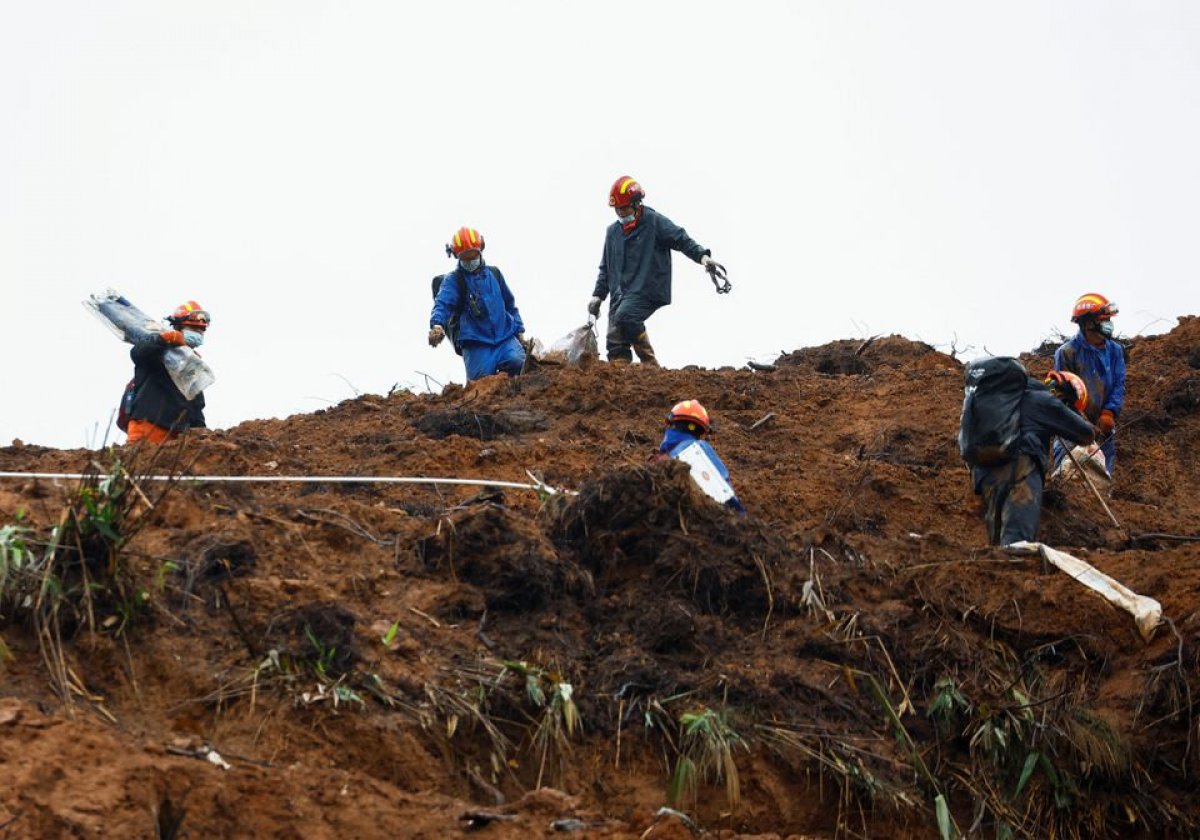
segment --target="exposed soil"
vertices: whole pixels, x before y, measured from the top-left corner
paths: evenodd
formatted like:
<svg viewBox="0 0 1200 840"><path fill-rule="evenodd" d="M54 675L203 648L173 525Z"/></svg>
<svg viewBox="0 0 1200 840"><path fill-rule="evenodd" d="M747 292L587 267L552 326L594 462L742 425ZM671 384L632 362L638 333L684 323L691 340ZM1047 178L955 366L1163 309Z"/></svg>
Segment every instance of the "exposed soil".
<svg viewBox="0 0 1200 840"><path fill-rule="evenodd" d="M1132 340L1112 507L1129 534L1115 527L1084 485L1070 481L1049 493L1041 537L1160 602L1169 621L1146 643L1129 617L1064 575L986 547L955 443L963 377L958 360L897 336L835 343L780 356L773 371L546 366L519 380L496 377L434 395L366 395L324 411L200 434L158 453L63 451L16 444L0 449L0 470L108 472L118 454L135 476L170 468L194 474L477 477L527 482L526 470L579 495L389 484L143 484L132 513L146 517L119 557L138 602L96 600L96 613L66 626L58 670L20 603L2 599L3 683L0 699L0 837L447 837L469 832L495 838L939 837L938 815L975 837L1187 837L1200 830L1195 780L1200 769L1200 544L1160 536L1200 534L1200 318L1185 318L1170 334ZM750 515L744 520L700 495L680 463L647 464L670 404L697 397L715 419L714 442ZM27 479L0 483L0 525L21 520L40 539L59 521L78 483ZM705 728L730 745L726 764L705 762ZM1050 358L1035 351L1025 361L1042 373Z"/></svg>

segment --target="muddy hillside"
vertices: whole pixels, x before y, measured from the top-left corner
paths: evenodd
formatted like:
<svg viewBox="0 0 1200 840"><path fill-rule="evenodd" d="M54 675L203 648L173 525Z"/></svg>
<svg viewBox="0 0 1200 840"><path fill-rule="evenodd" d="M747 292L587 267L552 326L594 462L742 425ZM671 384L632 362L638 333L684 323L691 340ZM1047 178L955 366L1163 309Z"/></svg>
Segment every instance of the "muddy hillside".
<svg viewBox="0 0 1200 840"><path fill-rule="evenodd" d="M1200 318L1184 318L1171 333L1129 342L1128 400L1121 420L1113 524L1085 484L1068 481L1049 491L1041 537L1161 604L1165 619L1146 641L1129 615L1042 561L986 549L955 443L964 377L960 361L900 337L838 343L782 355L771 370L542 369L520 379L494 378L435 394L365 395L325 411L197 435L161 451L58 451L16 443L0 450L0 471L88 472L87 480L0 480L0 767L0 837L291 838L392 837L691 837L908 838L1187 837L1200 833L1200 543L1178 538L1200 535ZM699 493L681 463L647 464L670 405L689 396L703 401L715 420L714 442L750 515L742 520ZM430 476L530 481L527 471L574 494L476 487L351 483L150 482L147 475ZM1049 367L1051 346L1025 359L1034 374Z"/></svg>

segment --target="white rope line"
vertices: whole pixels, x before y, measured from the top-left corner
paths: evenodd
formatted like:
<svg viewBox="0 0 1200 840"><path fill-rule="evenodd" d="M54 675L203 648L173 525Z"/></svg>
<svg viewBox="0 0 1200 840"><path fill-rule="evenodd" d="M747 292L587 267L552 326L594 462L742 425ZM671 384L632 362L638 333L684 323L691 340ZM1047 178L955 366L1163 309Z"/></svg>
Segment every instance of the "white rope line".
<svg viewBox="0 0 1200 840"><path fill-rule="evenodd" d="M139 481L181 481L233 483L354 483L401 484L457 485L537 490L553 494L561 491L544 484L524 483L484 479L372 476L296 476L286 475L264 476L178 475L141 475L132 477ZM97 474L37 472L13 472L0 472L0 478L29 478L78 480L97 477Z"/></svg>

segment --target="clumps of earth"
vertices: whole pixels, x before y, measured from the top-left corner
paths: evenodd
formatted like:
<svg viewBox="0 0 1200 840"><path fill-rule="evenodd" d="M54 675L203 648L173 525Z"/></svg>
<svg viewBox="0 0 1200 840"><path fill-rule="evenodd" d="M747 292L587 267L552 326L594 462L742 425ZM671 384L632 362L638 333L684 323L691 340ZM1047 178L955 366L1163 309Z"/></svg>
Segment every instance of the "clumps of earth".
<svg viewBox="0 0 1200 840"><path fill-rule="evenodd" d="M1063 574L986 547L955 441L963 391L961 359L899 336L843 341L782 354L770 370L669 370L543 367L520 379L494 378L433 394L366 395L319 412L193 435L168 452L56 450L16 443L0 450L0 470L94 473L91 482L28 480L0 484L7 566L1 579L0 826L11 837L452 836L666 838L1184 837L1200 831L1195 700L1200 694L1200 546L1200 418L1200 320L1185 316L1171 333L1128 341L1128 400L1119 428L1117 478L1108 501L1124 527L1116 528L1084 485L1066 481L1049 492L1041 537L1161 604L1169 620L1146 642L1129 617ZM750 515L742 520L701 494L680 463L649 463L667 407L683 398L701 399L715 419L713 440ZM179 483L152 488L137 477L166 469L203 474L434 476L530 482L530 473L560 491L412 485ZM50 537L74 510L87 564ZM1033 375L1049 367L1051 342L1024 357Z"/></svg>

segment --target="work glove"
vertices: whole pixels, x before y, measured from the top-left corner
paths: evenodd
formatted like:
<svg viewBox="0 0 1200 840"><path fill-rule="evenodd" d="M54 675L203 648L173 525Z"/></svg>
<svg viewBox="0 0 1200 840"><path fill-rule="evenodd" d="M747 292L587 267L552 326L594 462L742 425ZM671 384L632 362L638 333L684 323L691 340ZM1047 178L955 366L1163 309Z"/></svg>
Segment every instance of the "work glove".
<svg viewBox="0 0 1200 840"><path fill-rule="evenodd" d="M1116 419L1114 413L1110 410L1105 409L1101 411L1096 427L1099 434L1107 435L1112 433L1115 428Z"/></svg>
<svg viewBox="0 0 1200 840"><path fill-rule="evenodd" d="M706 255L701 258L701 264L709 274L718 294L728 293L731 288L725 268L722 264L718 263L711 258L711 256Z"/></svg>
<svg viewBox="0 0 1200 840"><path fill-rule="evenodd" d="M159 333L160 337L165 344L172 346L186 346L186 340L184 334L178 330L169 330Z"/></svg>
<svg viewBox="0 0 1200 840"><path fill-rule="evenodd" d="M587 310L590 316L594 318L599 318L602 301L602 298L594 295L590 300L587 306Z"/></svg>
<svg viewBox="0 0 1200 840"><path fill-rule="evenodd" d="M188 347L193 348L201 346L204 341L204 334L195 330L183 330L182 333L185 341Z"/></svg>
<svg viewBox="0 0 1200 840"><path fill-rule="evenodd" d="M445 331L442 325L434 325L430 330L428 336L428 342L431 347L437 347L445 337Z"/></svg>
<svg viewBox="0 0 1200 840"><path fill-rule="evenodd" d="M521 346L528 352L529 351L531 342L526 339L524 332L521 332L516 335L516 339Z"/></svg>

